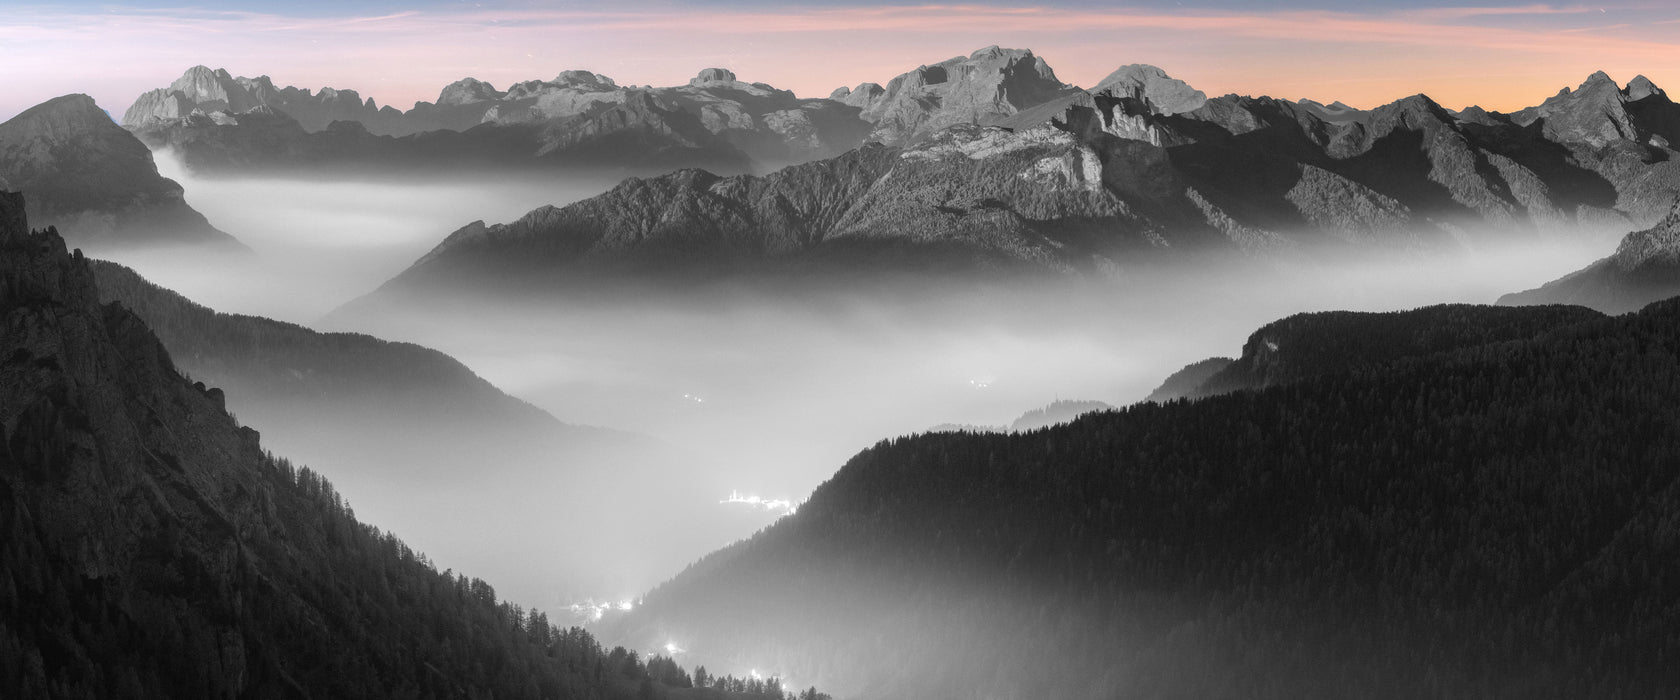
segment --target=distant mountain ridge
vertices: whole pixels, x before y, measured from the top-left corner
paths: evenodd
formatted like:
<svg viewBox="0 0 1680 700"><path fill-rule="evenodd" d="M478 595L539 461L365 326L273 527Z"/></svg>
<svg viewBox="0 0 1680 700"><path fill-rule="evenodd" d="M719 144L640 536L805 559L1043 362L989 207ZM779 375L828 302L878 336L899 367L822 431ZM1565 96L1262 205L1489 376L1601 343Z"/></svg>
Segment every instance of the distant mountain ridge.
<svg viewBox="0 0 1680 700"><path fill-rule="evenodd" d="M540 287L562 280L645 272L668 276L673 266L718 277L769 269L909 267L975 271L1005 269L1103 276L1130 264L1208 251L1263 257L1342 252L1410 255L1497 246L1548 237L1583 236L1661 217L1680 190L1680 159L1661 136L1676 105L1646 80L1621 89L1600 75L1522 119L1471 108L1455 114L1421 94L1370 110L1230 95L1210 99L1152 66L1124 66L1091 91L1066 88L1030 52L984 49L973 56L917 69L891 91L867 86L835 94L884 119L871 137L901 145L869 144L835 158L813 161L762 176L721 177L693 170L628 181L608 193L561 208L545 207L509 224L474 223L457 231L386 286L390 288L448 290L471 279L491 285ZM1604 142L1574 128L1544 128L1605 110L1624 116L1633 138ZM973 90L999 98L977 109ZM1038 104L1009 100L1031 94Z"/></svg>
<svg viewBox="0 0 1680 700"><path fill-rule="evenodd" d="M320 104L330 93L315 97L292 88L275 91L267 78L245 79L199 66L190 70L172 87L149 92L131 107L123 122L151 145L179 149L188 167L207 172L335 164L339 167L393 168L419 160L447 167L491 155L493 165L518 166L523 160L554 167L636 168L705 167L743 173L758 164L777 165L835 155L859 144L869 128L856 107L828 99L801 99L767 84L743 82L728 70L709 67L685 85L663 88L620 86L612 79L586 71L565 71L554 79L523 81L504 91L471 77L444 87L436 103L421 102L408 112L373 108L371 100L360 111L341 109L326 114ZM206 81L212 89L193 89Z"/></svg>
<svg viewBox="0 0 1680 700"><path fill-rule="evenodd" d="M55 226L75 245L86 247L117 247L156 244L207 244L223 250L244 250L244 246L210 224L184 201L182 187L158 173L150 152L138 139L114 123L87 95L74 94L55 98L25 111L0 125L0 184L26 192L30 218L42 226Z"/></svg>

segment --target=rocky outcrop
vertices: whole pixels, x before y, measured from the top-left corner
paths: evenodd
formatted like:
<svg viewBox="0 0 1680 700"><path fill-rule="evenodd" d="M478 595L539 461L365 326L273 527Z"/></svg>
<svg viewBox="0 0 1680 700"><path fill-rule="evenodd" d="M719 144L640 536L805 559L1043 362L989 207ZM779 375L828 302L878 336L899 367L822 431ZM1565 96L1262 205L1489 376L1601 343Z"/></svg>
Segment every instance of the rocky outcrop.
<svg viewBox="0 0 1680 700"><path fill-rule="evenodd" d="M1621 314L1637 310L1651 303L1680 295L1680 202L1677 202L1666 217L1652 228L1626 234L1613 254L1582 269L1534 289L1502 296L1497 302L1503 305L1574 304L1590 307L1609 314Z"/></svg>
<svg viewBox="0 0 1680 700"><path fill-rule="evenodd" d="M992 46L935 64L925 65L892 79L878 96L871 96L868 83L841 99L866 106L861 117L875 125L868 139L890 145L902 145L958 124L992 125L1038 106L1079 93L1078 89L1061 82L1047 63L1029 50L1007 49Z"/></svg>
<svg viewBox="0 0 1680 700"><path fill-rule="evenodd" d="M208 244L231 250L244 248L233 238L213 227L184 201L180 185L159 175L149 149L131 134L119 126L86 95L66 95L38 105L0 125L0 176L13 188L26 192L31 220L43 225L57 227L74 246L104 248L168 243Z"/></svg>

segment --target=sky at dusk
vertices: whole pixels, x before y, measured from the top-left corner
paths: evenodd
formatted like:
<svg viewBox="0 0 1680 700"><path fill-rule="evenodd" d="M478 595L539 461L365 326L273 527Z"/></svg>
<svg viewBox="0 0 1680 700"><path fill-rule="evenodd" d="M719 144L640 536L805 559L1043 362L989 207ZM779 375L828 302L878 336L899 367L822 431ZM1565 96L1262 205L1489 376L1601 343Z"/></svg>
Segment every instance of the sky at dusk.
<svg viewBox="0 0 1680 700"><path fill-rule="evenodd" d="M1374 106L1422 91L1455 110L1473 103L1504 112L1529 106L1601 69L1623 84L1642 73L1661 86L1680 86L1680 4L1667 1L1547 5L1486 0L1471 3L1308 0L1278 3L1255 0L922 4L835 1L797 4L749 0L690 2L468 2L398 3L360 1L60 3L36 5L12 0L0 15L0 120L62 93L86 92L117 117L142 91L166 85L196 63L225 69L237 76L269 75L280 86L349 88L402 110L435 97L447 83L470 75L498 86L585 68L625 84L680 85L704 67L729 67L744 80L767 83L806 96L825 96L836 86L885 81L908 70L990 45L1030 49L1047 60L1064 82L1089 88L1118 65L1152 63L1212 95L1236 93Z"/></svg>

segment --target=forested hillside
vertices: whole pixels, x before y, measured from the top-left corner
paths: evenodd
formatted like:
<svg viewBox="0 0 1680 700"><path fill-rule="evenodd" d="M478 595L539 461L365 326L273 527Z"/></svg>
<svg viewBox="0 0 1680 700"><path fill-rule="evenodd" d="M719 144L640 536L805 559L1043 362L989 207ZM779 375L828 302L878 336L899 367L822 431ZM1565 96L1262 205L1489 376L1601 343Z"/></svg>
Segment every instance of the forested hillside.
<svg viewBox="0 0 1680 700"><path fill-rule="evenodd" d="M121 306L98 304L91 271L79 251L71 256L55 231L27 232L21 196L0 192L0 363L0 667L0 695L10 698L156 698L405 697L591 698L696 697L691 678L667 659L642 660L622 649L606 650L584 630L556 628L542 613L499 600L489 583L454 572L441 571L394 536L358 522L349 506L320 475L263 451L255 431L237 424L224 408L222 391L187 382L145 324ZM760 684L740 688L779 698L783 691Z"/></svg>
<svg viewBox="0 0 1680 700"><path fill-rule="evenodd" d="M1186 402L1144 403L1026 434L933 434L885 441L853 458L794 515L746 541L697 562L603 635L629 640L671 635L705 662L770 665L852 697L1262 697L1659 697L1680 687L1680 466L1680 302L1670 301L1618 319L1560 307L1514 316L1492 308L1448 307L1385 315L1303 317L1285 323L1280 350L1309 346L1351 361L1291 376L1280 385ZM1410 338L1403 350L1357 359L1357 349ZM1414 332L1440 327L1441 343Z"/></svg>

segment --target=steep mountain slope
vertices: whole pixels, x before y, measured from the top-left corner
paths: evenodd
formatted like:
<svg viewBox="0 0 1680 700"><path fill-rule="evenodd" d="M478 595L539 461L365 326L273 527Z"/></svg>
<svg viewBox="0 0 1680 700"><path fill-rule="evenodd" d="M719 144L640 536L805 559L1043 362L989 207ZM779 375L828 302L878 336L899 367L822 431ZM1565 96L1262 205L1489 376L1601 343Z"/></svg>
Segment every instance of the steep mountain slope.
<svg viewBox="0 0 1680 700"><path fill-rule="evenodd" d="M0 125L0 181L29 194L30 217L37 223L59 227L74 245L100 248L165 243L207 243L226 249L244 249L236 240L213 227L184 201L180 185L159 175L149 151L138 139L117 125L87 95L65 95L29 109Z"/></svg>
<svg viewBox="0 0 1680 700"><path fill-rule="evenodd" d="M360 523L326 480L263 451L255 430L238 425L223 409L223 393L183 379L146 325L120 306L98 304L91 270L54 232L28 233L19 195L0 192L0 312L8 330L0 341L0 543L0 684L10 697L616 697L669 697L687 676L664 660L646 665L620 649L608 654L583 630L558 630L540 613L498 601L490 584L436 569L395 537Z"/></svg>
<svg viewBox="0 0 1680 700"><path fill-rule="evenodd" d="M680 638L693 656L713 668L762 663L817 679L846 677L833 687L845 697L1581 697L1646 697L1680 688L1680 672L1665 659L1680 648L1675 519L1680 516L1680 484L1672 462L1680 447L1680 304L1669 302L1623 318L1594 318L1515 339L1327 373L1284 386L1165 405L1143 403L1048 430L1014 435L930 434L885 442L854 457L789 519L693 565L603 634L624 639ZM1429 310L1385 319L1402 328L1432 324ZM1351 342L1331 323L1318 345ZM1459 309L1454 314L1511 318L1500 309ZM748 639L755 629L777 629L775 641Z"/></svg>
<svg viewBox="0 0 1680 700"><path fill-rule="evenodd" d="M592 596L620 595L659 580L673 562L689 559L751 531L749 526L716 507L715 496L726 488L707 479L700 459L642 435L565 424L543 411L504 393L449 356L428 348L350 333L323 333L266 318L218 313L152 284L120 264L92 262L101 301L120 303L148 324L185 374L227 392L227 406L245 422L262 426L268 445L331 476L378 524L400 530L441 561L497 577L503 587L530 603L557 606ZM608 533L584 538L498 539L493 533L576 532L597 527ZM566 508L546 507L557 498L569 502ZM576 561L592 562L590 570L573 565Z"/></svg>
<svg viewBox="0 0 1680 700"><path fill-rule="evenodd" d="M1503 305L1578 304L1613 314L1626 313L1658 300L1680 295L1680 201L1666 217L1652 228L1627 234L1612 255L1564 277L1531 290L1504 295L1497 302Z"/></svg>

